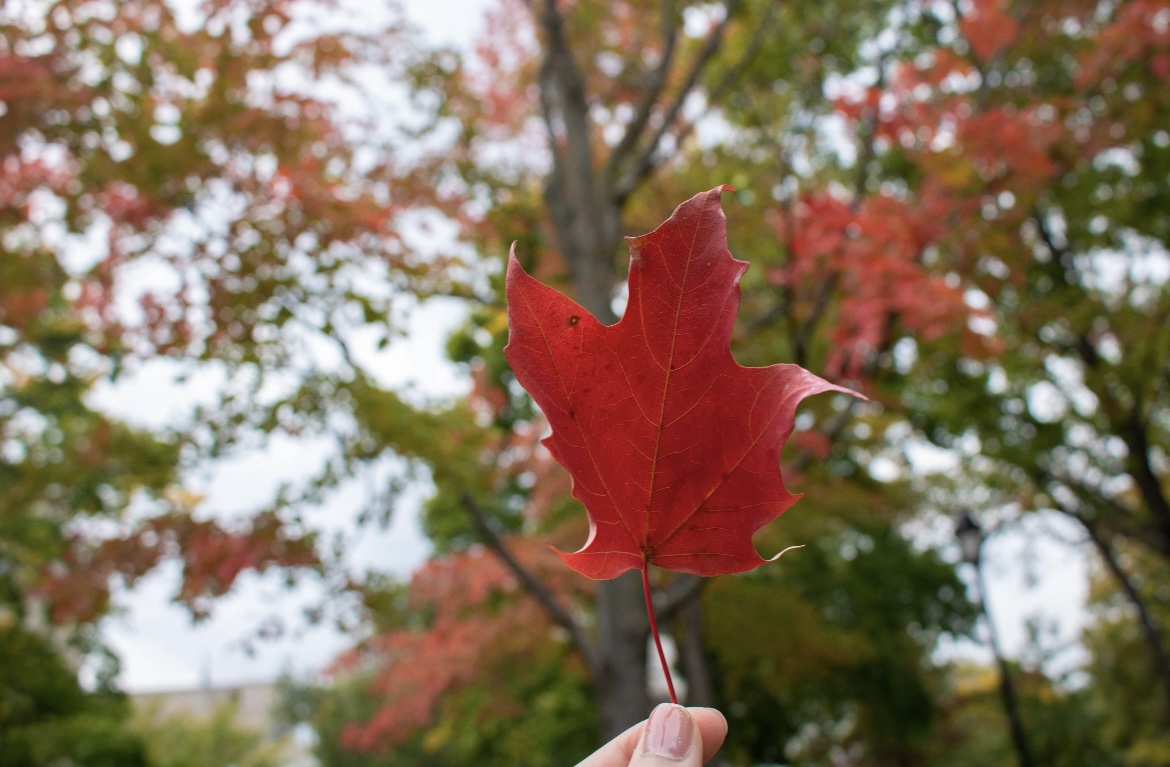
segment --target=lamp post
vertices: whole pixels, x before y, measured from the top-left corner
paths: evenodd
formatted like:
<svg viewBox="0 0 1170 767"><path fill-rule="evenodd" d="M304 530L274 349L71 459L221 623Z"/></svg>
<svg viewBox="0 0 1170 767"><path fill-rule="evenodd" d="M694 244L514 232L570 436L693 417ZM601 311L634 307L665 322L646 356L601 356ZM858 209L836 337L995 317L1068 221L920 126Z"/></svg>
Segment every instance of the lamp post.
<svg viewBox="0 0 1170 767"><path fill-rule="evenodd" d="M990 646L999 669L999 687L1003 705L1008 722L1010 736L1017 755L1019 767L1033 767L1033 761L1028 746L1008 665L1003 655L996 631L985 601L986 590L982 569L982 547L986 537L981 529L968 512L964 511L959 516L956 524L955 535L961 549L963 561L973 567L975 575L975 603L987 627Z"/></svg>

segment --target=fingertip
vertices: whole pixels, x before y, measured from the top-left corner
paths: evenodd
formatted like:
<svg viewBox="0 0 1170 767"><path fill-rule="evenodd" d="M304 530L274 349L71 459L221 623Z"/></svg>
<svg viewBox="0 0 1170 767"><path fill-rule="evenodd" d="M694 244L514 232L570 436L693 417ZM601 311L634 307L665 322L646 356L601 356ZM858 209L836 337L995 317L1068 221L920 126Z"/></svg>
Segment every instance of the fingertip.
<svg viewBox="0 0 1170 767"><path fill-rule="evenodd" d="M728 724L723 714L716 709L703 707L689 707L688 711L699 730L703 748L703 762L712 758L722 745L728 732Z"/></svg>

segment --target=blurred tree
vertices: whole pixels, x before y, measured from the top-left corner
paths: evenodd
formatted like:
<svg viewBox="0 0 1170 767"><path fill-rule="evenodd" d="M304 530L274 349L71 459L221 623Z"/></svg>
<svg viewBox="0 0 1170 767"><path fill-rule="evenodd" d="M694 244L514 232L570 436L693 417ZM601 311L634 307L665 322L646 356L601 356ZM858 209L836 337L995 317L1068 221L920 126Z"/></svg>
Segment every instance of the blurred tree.
<svg viewBox="0 0 1170 767"><path fill-rule="evenodd" d="M176 596L198 616L245 571L281 566L290 576L321 567L313 533L297 519L296 504L281 498L246 519L224 523L198 507L199 497L183 489L186 470L205 457L227 454L244 439L302 429L301 417L273 403L273 376L329 386L307 348L349 317L389 334L391 296L401 288L421 291L431 269L402 253L384 187L374 182L356 158L359 145L342 128L331 105L282 86L281 77L294 73L303 90L337 75L340 66L373 57L371 35L311 34L290 3L208 2L182 22L171 5L160 1L71 0L36 4L6 3L0 13L0 358L0 573L30 622L88 625L106 610L112 578L132 583L166 558L179 558L184 576ZM224 384L208 392L209 409L164 426L125 423L94 405L99 388L164 357L175 377L212 370ZM383 275L374 293L358 273Z"/></svg>
<svg viewBox="0 0 1170 767"><path fill-rule="evenodd" d="M1149 712L1163 729L1170 723L1170 659L1164 626L1120 551L1133 544L1165 560L1170 522L1170 397L1170 258L1167 211L1170 101L1164 88L1170 52L1165 3L1137 1L1118 3L974 3L959 16L943 5L923 14L919 24L934 37L934 47L900 69L895 78L860 95L853 110L879 103L883 161L901 194L936 209L950 231L923 255L966 288L966 301L987 313L976 328L1000 349L993 358L947 344L921 342L903 349L908 376L904 397L917 432L956 453L978 494L963 501L1008 511L1054 509L1075 519L1136 613L1160 700Z"/></svg>
<svg viewBox="0 0 1170 767"><path fill-rule="evenodd" d="M209 717L199 718L182 715L162 715L158 710L144 710L136 713L132 727L145 744L151 767L279 767L287 763L286 744L280 741L270 741L265 733L253 732L237 725L237 707L231 704L224 704L217 707Z"/></svg>
<svg viewBox="0 0 1170 767"><path fill-rule="evenodd" d="M396 765L559 765L577 763L594 748L597 712L590 692L586 668L563 636L557 638L548 615L495 557L479 548L436 558L415 573L410 582L378 592L377 634L338 660L327 687L290 684L285 697L285 716L289 721L310 723L318 735L316 754L324 766L392 763ZM509 542L513 551L563 597L584 587L540 541L528 539Z"/></svg>
<svg viewBox="0 0 1170 767"><path fill-rule="evenodd" d="M12 611L0 616L0 764L4 767L49 767L62 764L73 764L88 767L145 767L150 764L143 741L130 726L128 700L105 686L94 692L82 691L74 672L46 639L24 630L14 621Z"/></svg>
<svg viewBox="0 0 1170 767"><path fill-rule="evenodd" d="M736 764L768 762L802 765L832 764L835 753L849 753L853 764L922 765L937 730L936 673L924 673L940 633L965 633L973 616L953 568L930 553L918 552L892 528L886 515L897 515L895 492L885 502L859 505L856 498L827 499L821 509L832 514L831 524L805 519L793 531L811 541L785 568L763 569L747 577L721 579L708 587L704 598L710 651L716 659L722 688L720 698L732 724L726 757Z"/></svg>
<svg viewBox="0 0 1170 767"><path fill-rule="evenodd" d="M426 50L366 7L355 21L328 4L214 0L183 22L162 0L74 1L0 10L0 218L0 561L26 615L87 622L104 608L111 576L132 581L170 555L186 563L179 596L199 614L247 568L313 568L366 601L380 632L353 652L382 705L345 697L330 708L363 716L346 728L327 715L341 743L457 759L521 759L513 730L573 755L578 731L557 731L587 683L605 736L643 717L649 708L645 621L638 582L570 583L540 560L534 540L583 541L584 517L567 496L568 481L536 442L544 427L499 354L507 333L498 268L509 241L543 280L560 281L596 316L611 322L621 311L622 236L650 230L677 201L728 180L741 188L727 203L734 253L751 261L735 354L747 365L790 360L865 390L875 404L863 411L841 398L814 402L802 413L785 477L809 497L760 544L817 543L772 571L710 585L664 576L656 583L693 703L723 703L744 728L731 745L736 759L924 763L942 715L928 650L939 633L964 630L971 612L939 557L907 543L905 526L925 504L905 486L907 441L924 437L955 452L982 505L1058 509L1079 519L1131 603L1155 673L1170 697L1170 671L1158 612L1120 551L1123 540L1166 556L1166 249L1166 9L1156 1L939 4L888 0L856 3L501 1L474 51ZM344 554L317 546L309 513L344 479L382 468L391 455L427 471L437 487L423 520L439 555L404 590L347 571ZM471 297L470 319L448 348L474 378L471 396L446 407L417 407L379 378L376 349L402 327L398 307L437 292ZM186 467L277 436L319 439L329 450L323 463L236 525L214 522L182 484ZM160 358L213 376L205 406L162 431L119 422L93 406L93 387ZM370 111L348 121L320 90L354 88ZM361 78L370 72L405 89L412 110L396 110ZM492 696L518 657L537 657L503 700ZM531 696L548 702L549 716L525 720L507 706ZM366 519L386 519L394 487L371 495ZM775 654L789 626L771 599L796 616L792 657ZM734 638L732 599L760 607ZM480 736L459 740L455 725L473 721ZM776 716L781 732L767 736L761 716ZM435 234L451 223L456 245Z"/></svg>
<svg viewBox="0 0 1170 767"><path fill-rule="evenodd" d="M600 317L609 310L618 265L606 233L644 231L685 191L728 180L745 187L730 210L733 251L764 267L746 275L743 362L786 358L862 384L885 411L853 430L847 413L833 413L803 438L799 469L819 450L837 476L856 476L877 460L884 473L907 466L902 449L920 436L955 452L977 493L964 502L1018 509L1055 508L1076 517L1134 605L1158 681L1170 695L1163 630L1114 552L1121 535L1160 551L1158 528L1166 505L1166 252L1164 234L1165 66L1168 42L1164 3L1138 2L1039 3L901 4L884 8L785 10L782 24L749 3L710 17L692 9L693 30L710 21L699 51L716 50L696 80L694 120L666 110L655 117L654 66L671 58L637 45L653 29L651 8L608 11L534 3L527 18L516 5L500 29L512 32L507 50L531 52L531 61L478 81L480 98L438 99L436 117L461 124L467 154L442 167L455 176L474 166L474 187L489 210L487 242L517 239L522 255L557 250L579 301ZM531 187L515 191L524 159L509 164L502 180L470 161L485 136L529 136L520 129L543 124L552 157L535 171L549 214L544 227ZM479 356L507 390L508 379L491 345L502 334L500 315L485 311L455 350L464 359ZM653 162L623 166L643 103L649 103ZM643 102L622 103L623 90L604 86L640 70ZM616 582L599 593L600 647L613 624L600 617L621 591ZM503 121L489 97L503 90L512 97ZM615 178L638 178L629 197L607 185ZM631 623L624 630L632 654L645 634ZM515 72L536 80L536 86L503 88ZM773 218L772 237L757 236L765 211ZM818 56L829 40L853 54ZM858 140L843 149L837 117ZM734 37L743 59L718 55ZM432 506L454 520L458 503ZM825 445L825 437L850 440L844 450ZM506 416L527 417L518 401ZM663 135L695 139L658 144ZM459 79L442 81L447 96Z"/></svg>
<svg viewBox="0 0 1170 767"><path fill-rule="evenodd" d="M448 129L456 138L425 164L437 189L449 184L466 192L448 203L481 253L504 254L508 240L517 240L520 257L545 278L565 280L576 299L603 321L614 321L622 257L619 237L653 228L669 207L698 188L729 180L749 186L731 208L733 237L751 244L734 251L753 259L761 253L760 233L774 243L753 176L761 158L752 136L815 135L833 106L820 85L859 66L862 42L879 31L892 4L869 4L838 14L768 3L684 4L504 3L490 20L484 41L468 62L446 65L446 59L419 69L417 92L422 103L434 105L432 129ZM603 733L612 735L644 716L650 705L645 684L647 623L636 608L642 598L636 577L598 583L595 604L564 604L544 593L539 580L513 559L510 566L571 638L586 662L601 713ZM427 523L440 548L459 548L479 539L502 556L506 552L496 532L553 529L561 517L541 518L527 506L524 483L501 499L498 487L477 498L474 484L444 482L449 466L436 469L437 496L428 508ZM455 359L469 361L493 393L492 426L506 434L538 434L542 427L498 354L505 338L503 307L488 302L450 346ZM957 291L939 288L919 301L950 300L931 306L930 321L959 333L966 310ZM705 653L689 653L686 675L694 703L713 703L714 687ZM799 359L816 371L827 368L826 344L811 315L802 322ZM692 577L662 579L662 607L669 617L689 606L699 592ZM757 114L750 109L757 96L775 93L780 77L805 78L788 98L790 108ZM820 57L812 50L800 66L768 65L789 45L805 46L812 37L831 42L833 55ZM715 129L723 115L749 116L760 124L723 140L699 141L698 130ZM842 401L817 405L825 432L837 433L851 417ZM825 442L824 434L803 423L807 436L792 469L802 470ZM925 286L935 284L900 250L890 258L900 276ZM768 361L793 357L782 344L755 344L743 354ZM681 644L701 647L701 619L678 622ZM877 370L841 364L834 373L865 385ZM892 344L894 327L881 323L866 337L875 344ZM515 478L530 485L536 474L508 455L520 468ZM809 302L811 314L825 313L827 297ZM842 452L839 471L857 471L853 459ZM485 214L468 217L468 199ZM895 309L882 304L868 311L880 315ZM541 156L529 151L537 141L547 148ZM828 172L849 175L830 159ZM875 223L887 211L869 213ZM804 348L821 342L816 355Z"/></svg>
<svg viewBox="0 0 1170 767"><path fill-rule="evenodd" d="M1022 709L1028 723L1029 745L1034 763L1040 765L1126 765L1124 754L1101 736L1112 707L1090 687L1070 687L1065 680L1051 680L1042 673L1015 668ZM948 676L939 694L940 718L937 737L930 746L931 763L965 766L1011 763L1015 758L1012 742L1002 724L1003 711L998 689L998 673L996 667L960 664Z"/></svg>
<svg viewBox="0 0 1170 767"><path fill-rule="evenodd" d="M1085 644L1091 655L1086 669L1091 680L1085 689L1096 708L1103 711L1100 741L1129 765L1170 765L1170 739L1163 724L1159 677L1148 647L1140 617L1133 611L1133 601L1108 567L1099 565L1093 579L1090 605L1095 619L1085 630ZM1117 554L1151 616L1163 626L1170 618L1170 596L1166 588L1168 568L1164 560L1133 544L1119 546Z"/></svg>
<svg viewBox="0 0 1170 767"><path fill-rule="evenodd" d="M313 530L300 519L298 499L334 482L335 463L243 519L224 520L185 487L192 466L279 433L308 433L314 395L330 397L334 356L347 354L344 333L363 325L384 338L398 327L390 309L398 294L423 295L441 283L442 265L404 251L386 186L333 105L305 92L346 82L346 67L387 63L385 38L367 24L359 37L340 27L324 33L291 2L210 2L178 8L160 0L63 0L44 3L4 3L0 11L0 503L0 575L6 636L45 642L59 657L2 666L43 675L26 683L52 687L36 705L62 706L62 732L35 741L13 728L11 749L0 750L25 765L77 754L66 744L107 726L111 753L124 741L122 765L143 761L137 740L89 714L71 678L85 653L101 652L94 632L115 581L132 584L164 560L179 560L183 571L175 597L200 618L243 572L281 568L291 583L300 573L325 571ZM177 381L193 374L202 384L198 407L161 426L145 415L129 424L96 405L103 389L151 366ZM291 408L283 398L307 380L312 385ZM324 340L331 352L308 351Z"/></svg>

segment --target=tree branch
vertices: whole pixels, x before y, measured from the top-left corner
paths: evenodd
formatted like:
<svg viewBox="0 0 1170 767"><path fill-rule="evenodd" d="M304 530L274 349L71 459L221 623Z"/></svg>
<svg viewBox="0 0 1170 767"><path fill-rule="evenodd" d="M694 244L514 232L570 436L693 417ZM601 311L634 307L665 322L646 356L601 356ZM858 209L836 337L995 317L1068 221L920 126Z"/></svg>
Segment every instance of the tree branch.
<svg viewBox="0 0 1170 767"><path fill-rule="evenodd" d="M644 181L657 164L654 160L654 155L661 141L673 125L708 61L717 53L722 44L724 33L740 0L728 0L724 3L725 15L708 36L686 75L681 86L672 103L665 110L661 122L651 138L644 146L625 174L613 189L613 195L620 204Z"/></svg>
<svg viewBox="0 0 1170 767"><path fill-rule="evenodd" d="M1058 276L1065 285L1074 286L1081 286L1081 275L1077 268L1070 248L1067 242L1062 246L1057 243L1055 237L1045 217L1040 210L1034 209L1032 213L1032 219L1036 224L1041 240L1060 266L1063 267ZM1075 279L1070 281L1070 273Z"/></svg>
<svg viewBox="0 0 1170 767"><path fill-rule="evenodd" d="M678 35L677 17L673 10L671 0L662 0L660 7L662 18L663 51L658 64L650 75L647 87L633 117L628 125L620 141L611 153L606 165L604 176L607 188L611 185L618 168L636 147L653 112L654 107L665 88L677 45Z"/></svg>
<svg viewBox="0 0 1170 767"><path fill-rule="evenodd" d="M740 57L725 74L718 84L711 90L709 98L709 105L714 105L720 103L724 97L739 80L740 76L749 63L753 60L766 40L770 31L780 4L779 0L773 0L766 8L763 16L755 29L751 40ZM730 3L727 12L729 16L734 9ZM687 126L687 133L693 128L693 123Z"/></svg>
<svg viewBox="0 0 1170 767"><path fill-rule="evenodd" d="M1095 509L1111 512L1107 523L1094 519L1088 519L1088 523L1101 524L1111 533L1123 536L1155 551L1164 556L1170 556L1170 546L1157 535L1155 529L1137 522L1137 513L1117 500L1106 495L1098 488L1093 487L1082 481L1066 476L1060 476L1046 469L1039 469L1034 473L1042 487L1053 482L1064 486ZM1081 514L1073 516L1084 523L1085 519Z"/></svg>
<svg viewBox="0 0 1170 767"><path fill-rule="evenodd" d="M1157 527L1163 539L1163 547L1170 551L1170 503L1163 491L1159 478L1154 472L1149 456L1150 447L1146 425L1139 414L1135 404L1135 409L1131 416L1123 426L1124 430L1122 436L1129 450L1132 469L1130 473L1145 504L1157 521Z"/></svg>
<svg viewBox="0 0 1170 767"><path fill-rule="evenodd" d="M542 120L545 126L548 137L550 152L555 156L558 150L557 146L558 140L556 135L555 124L553 113L552 94L555 90L552 64L550 56L545 56L541 62L538 75L538 82L539 100Z"/></svg>
<svg viewBox="0 0 1170 767"><path fill-rule="evenodd" d="M568 610L560 604L555 595L513 556L497 533L492 528L482 508L468 493L463 493L461 499L484 543L518 579L523 586L537 601L555 623L567 631L574 646L582 654L591 671L600 667L594 646L587 638L581 627Z"/></svg>
<svg viewBox="0 0 1170 767"><path fill-rule="evenodd" d="M1152 657L1152 661L1156 672L1160 678L1166 700L1166 716L1170 718L1170 656L1167 652L1160 626L1149 610L1143 598L1129 576L1125 571L1112 548L1102 534L1096 523L1088 520L1058 502L1054 501L1061 511L1079 521L1084 528L1102 560L1136 611L1140 628Z"/></svg>
<svg viewBox="0 0 1170 767"><path fill-rule="evenodd" d="M549 91L555 92L561 120L564 124L567 152L562 159L570 164L566 174L569 184L587 181L591 172L592 154L589 141L588 101L583 77L574 59L564 32L564 20L555 0L545 0L543 12L539 13L540 24L546 35L545 55L541 67L542 108L549 112L545 117L546 124L551 125L555 116Z"/></svg>

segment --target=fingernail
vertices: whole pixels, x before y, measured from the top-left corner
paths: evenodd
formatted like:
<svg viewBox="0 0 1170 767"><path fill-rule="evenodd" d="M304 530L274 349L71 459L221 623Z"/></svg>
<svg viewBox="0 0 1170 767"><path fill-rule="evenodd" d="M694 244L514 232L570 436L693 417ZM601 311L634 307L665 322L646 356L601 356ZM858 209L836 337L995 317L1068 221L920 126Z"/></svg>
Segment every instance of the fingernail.
<svg viewBox="0 0 1170 767"><path fill-rule="evenodd" d="M691 748L693 736L692 718L685 708L675 705L664 703L654 709L649 719L644 744L645 751L650 754L674 760L680 760L686 757Z"/></svg>

